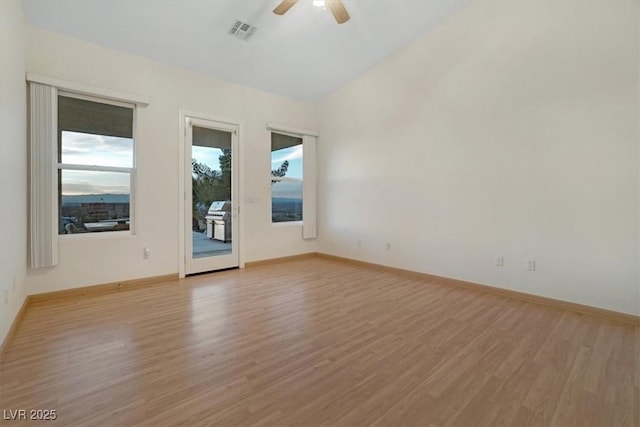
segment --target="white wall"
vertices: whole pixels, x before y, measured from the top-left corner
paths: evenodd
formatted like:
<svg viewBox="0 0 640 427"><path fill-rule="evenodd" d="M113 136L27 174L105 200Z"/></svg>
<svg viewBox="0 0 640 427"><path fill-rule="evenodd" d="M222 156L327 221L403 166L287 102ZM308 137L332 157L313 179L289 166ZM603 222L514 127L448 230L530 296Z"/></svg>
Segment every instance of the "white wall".
<svg viewBox="0 0 640 427"><path fill-rule="evenodd" d="M182 109L241 121L241 190L247 203L242 208L245 220L244 235L241 242L246 261L264 259L316 251L315 241L302 241L302 226L272 227L270 220L270 137L265 127L268 121L305 129L316 129L314 106L164 65L43 30L28 27L27 72L116 91L144 96L150 100L150 107L138 109L138 178L136 235L128 238L106 238L102 235L75 239L60 239L60 265L50 269L30 270L28 280L30 294L123 280L177 273L179 268L178 245L179 113ZM143 261L143 246L149 244L151 257Z"/></svg>
<svg viewBox="0 0 640 427"><path fill-rule="evenodd" d="M319 251L398 267L517 290L633 314L640 314L638 259L639 182L638 177L638 2L504 2L476 2L319 103L320 141ZM526 272L526 259L536 259L537 272ZM495 256L504 256L504 268L495 267Z"/></svg>
<svg viewBox="0 0 640 427"><path fill-rule="evenodd" d="M26 27L21 4L17 1L0 1L0 201L0 343L3 341L27 294L26 280L27 204L27 146L26 107L25 60ZM5 305L5 290L8 290L8 303Z"/></svg>
<svg viewBox="0 0 640 427"><path fill-rule="evenodd" d="M637 43L636 48L637 62L637 76L638 82L637 87L638 95L636 101L638 118L637 116L637 141L638 147L637 156L638 162L637 171L638 178L637 197L640 203L640 5L637 9L637 18L636 29ZM638 270L638 281L637 285L640 289L640 206L639 206L637 214L638 225L637 234L638 241L637 244L637 250L638 260L637 264ZM639 301L638 305L640 305Z"/></svg>

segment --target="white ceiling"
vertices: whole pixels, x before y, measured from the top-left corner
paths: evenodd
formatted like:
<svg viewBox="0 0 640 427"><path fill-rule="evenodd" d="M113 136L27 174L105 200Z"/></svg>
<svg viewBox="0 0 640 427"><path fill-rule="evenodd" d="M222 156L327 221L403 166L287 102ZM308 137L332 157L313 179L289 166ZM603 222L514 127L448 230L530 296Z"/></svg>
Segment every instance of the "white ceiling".
<svg viewBox="0 0 640 427"><path fill-rule="evenodd" d="M309 0L301 0L283 17L271 13L280 0L119 0L95 0L89 1L67 0L24 0L23 4L28 24L143 57L273 93L303 100L316 100L332 92L434 26L465 5L467 0L343 0L352 19L339 26L330 13L313 6ZM226 34L237 18L259 28L250 41L242 41Z"/></svg>

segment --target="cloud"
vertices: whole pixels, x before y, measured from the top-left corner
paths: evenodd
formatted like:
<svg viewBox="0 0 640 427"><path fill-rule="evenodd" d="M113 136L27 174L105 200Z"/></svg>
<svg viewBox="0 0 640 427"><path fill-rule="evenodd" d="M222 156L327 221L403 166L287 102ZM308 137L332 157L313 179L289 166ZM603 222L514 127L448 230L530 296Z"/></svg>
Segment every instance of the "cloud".
<svg viewBox="0 0 640 427"><path fill-rule="evenodd" d="M91 134L63 131L61 148L62 158L62 163L124 167L133 167L133 140L129 138L125 138Z"/></svg>
<svg viewBox="0 0 640 427"><path fill-rule="evenodd" d="M223 153L221 149L209 147L199 146L194 145L192 148L192 158L200 163L204 163L212 169L220 171L220 165L219 158Z"/></svg>
<svg viewBox="0 0 640 427"><path fill-rule="evenodd" d="M273 184L271 188L272 192L272 197L277 198L289 198L302 199L302 181L281 181Z"/></svg>
<svg viewBox="0 0 640 427"><path fill-rule="evenodd" d="M62 185L62 195L75 195L98 194L129 194L129 186L105 185L96 185L89 183L68 183Z"/></svg>
<svg viewBox="0 0 640 427"><path fill-rule="evenodd" d="M303 155L303 150L302 145L298 145L291 147L276 151L277 157L272 159L272 164L279 164L285 161L290 161L298 159L302 159Z"/></svg>
<svg viewBox="0 0 640 427"><path fill-rule="evenodd" d="M62 173L61 186L63 195L98 194L130 194L130 175L125 173L85 171L63 170Z"/></svg>

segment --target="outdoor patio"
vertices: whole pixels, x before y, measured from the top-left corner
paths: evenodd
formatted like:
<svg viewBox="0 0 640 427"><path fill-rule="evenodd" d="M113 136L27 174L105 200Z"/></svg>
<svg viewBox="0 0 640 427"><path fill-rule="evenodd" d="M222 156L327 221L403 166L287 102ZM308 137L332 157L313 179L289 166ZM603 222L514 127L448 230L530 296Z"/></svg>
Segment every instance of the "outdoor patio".
<svg viewBox="0 0 640 427"><path fill-rule="evenodd" d="M205 232L192 231L193 253L193 258L197 258L229 254L231 253L231 242L224 242L217 240L209 239Z"/></svg>

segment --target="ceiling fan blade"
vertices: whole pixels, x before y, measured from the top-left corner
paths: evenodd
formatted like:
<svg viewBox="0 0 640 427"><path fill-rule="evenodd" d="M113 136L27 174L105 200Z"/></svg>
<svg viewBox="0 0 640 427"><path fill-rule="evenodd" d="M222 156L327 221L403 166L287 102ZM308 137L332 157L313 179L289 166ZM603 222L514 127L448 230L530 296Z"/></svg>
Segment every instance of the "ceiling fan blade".
<svg viewBox="0 0 640 427"><path fill-rule="evenodd" d="M279 15L283 15L292 7L296 4L298 0L283 0L273 11L274 14Z"/></svg>
<svg viewBox="0 0 640 427"><path fill-rule="evenodd" d="M341 0L325 0L325 5L331 12L339 25L346 22L350 19L350 16L343 4Z"/></svg>

